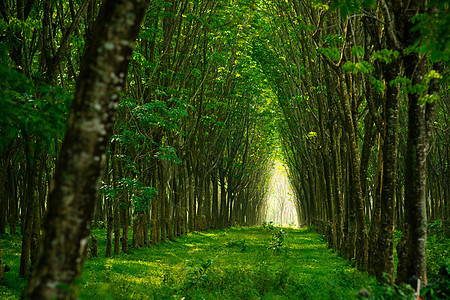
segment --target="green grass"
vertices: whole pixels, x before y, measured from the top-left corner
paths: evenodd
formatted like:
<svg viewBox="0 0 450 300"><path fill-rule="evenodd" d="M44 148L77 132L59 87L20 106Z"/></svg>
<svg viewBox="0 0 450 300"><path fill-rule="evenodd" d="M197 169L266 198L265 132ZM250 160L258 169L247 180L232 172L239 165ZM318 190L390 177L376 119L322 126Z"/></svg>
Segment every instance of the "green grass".
<svg viewBox="0 0 450 300"><path fill-rule="evenodd" d="M105 240L105 232L101 230L93 231L99 237L99 257L86 260L82 277L78 281L80 285L80 299L255 299L354 299L357 291L363 287L370 288L376 285L375 279L356 270L326 246L324 240L317 234L304 229L286 229L287 235L283 252L275 255L269 250L271 234L262 228L234 228L195 233L180 237L172 242L165 242L155 246L131 250L111 258L104 258ZM7 273L6 281L0 286L0 299L18 299L25 284L24 280L18 278L20 247L19 237L2 237L2 246L4 261L11 266L11 271ZM200 280L191 272L201 265L201 261L213 260L211 266L206 269L206 277ZM192 287L188 283L197 282Z"/></svg>

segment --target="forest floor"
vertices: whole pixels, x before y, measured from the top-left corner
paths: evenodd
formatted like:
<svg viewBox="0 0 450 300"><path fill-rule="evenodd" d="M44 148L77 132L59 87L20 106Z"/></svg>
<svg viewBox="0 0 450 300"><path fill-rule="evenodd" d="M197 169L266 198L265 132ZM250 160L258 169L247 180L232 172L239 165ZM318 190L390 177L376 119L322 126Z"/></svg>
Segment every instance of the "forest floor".
<svg viewBox="0 0 450 300"><path fill-rule="evenodd" d="M287 235L279 253L273 253L271 247L271 231L261 227L221 229L195 233L180 237L173 241L163 242L155 246L133 249L128 252L108 258L104 257L106 235L104 230L93 230L99 241L99 257L86 259L82 277L78 282L80 286L80 299L317 299L354 299L361 288L373 289L376 285L375 279L356 270L329 248L321 235L306 229L285 228ZM25 284L25 280L18 278L20 250L20 240L18 236L6 236L2 241L3 260L12 268L6 275L6 280L0 286L0 299L19 299Z"/></svg>

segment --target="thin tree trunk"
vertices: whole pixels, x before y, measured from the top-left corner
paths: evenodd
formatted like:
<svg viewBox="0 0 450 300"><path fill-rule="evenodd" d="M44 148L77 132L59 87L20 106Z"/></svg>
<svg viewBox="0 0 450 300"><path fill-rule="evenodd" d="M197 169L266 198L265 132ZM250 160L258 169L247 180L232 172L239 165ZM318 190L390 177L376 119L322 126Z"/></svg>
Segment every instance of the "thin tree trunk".
<svg viewBox="0 0 450 300"><path fill-rule="evenodd" d="M370 274L375 272L375 267L374 265L376 261L375 259L377 251L377 247L380 229L381 217L381 193L383 178L383 151L381 135L378 140L378 152L376 176L375 180L373 196L373 213L371 219L369 234L369 253L368 257L369 269Z"/></svg>
<svg viewBox="0 0 450 300"><path fill-rule="evenodd" d="M195 230L195 225L194 220L195 214L194 209L195 211L194 202L194 190L193 177L192 170L190 173L188 168L188 179L189 199L189 225L189 232L194 232Z"/></svg>
<svg viewBox="0 0 450 300"><path fill-rule="evenodd" d="M219 209L218 192L219 194L218 185L218 179L217 175L216 170L214 170L211 176L211 178L213 186L212 205L212 224L211 224L213 228L218 228L219 224Z"/></svg>
<svg viewBox="0 0 450 300"><path fill-rule="evenodd" d="M0 283L4 278L4 272L3 263L1 251L1 242L0 245Z"/></svg>
<svg viewBox="0 0 450 300"><path fill-rule="evenodd" d="M344 76L342 72L338 70L338 74L340 83L340 89L342 98L341 102L343 109L346 122L346 126L349 137L349 146L351 154L351 161L350 166L352 169L352 187L353 191L351 196L353 200L356 209L357 237L357 265L359 270L367 270L368 252L368 242L364 211L364 200L362 194L362 190L360 178L359 158L357 136L355 131L354 122L349 101L349 98Z"/></svg>
<svg viewBox="0 0 450 300"><path fill-rule="evenodd" d="M106 237L106 246L105 255L106 257L110 257L112 255L112 251L113 229L114 220L113 215L113 201L114 201L112 196L109 196L107 200L107 221L106 228L107 232Z"/></svg>
<svg viewBox="0 0 450 300"><path fill-rule="evenodd" d="M161 236L161 241L165 241L167 237L167 232L166 230L167 228L166 209L168 209L166 206L167 202L166 201L166 191L165 180L164 167L162 162L158 162L158 169L159 181L160 187L158 191L158 200L160 204L160 223L159 221Z"/></svg>
<svg viewBox="0 0 450 300"><path fill-rule="evenodd" d="M27 166L26 173L27 182L26 189L26 204L25 206L26 210L22 217L25 218L24 225L22 229L22 247L21 254L19 275L22 277L29 277L29 262L31 251L31 242L33 225L34 215L36 208L36 204L37 200L35 196L35 160L33 146L32 142L29 137L25 137L26 157Z"/></svg>
<svg viewBox="0 0 450 300"><path fill-rule="evenodd" d="M9 212L8 216L9 232L12 236L13 235L17 234L16 225L18 216L18 209L17 188L16 177L15 177L11 167L8 168L9 180L9 185L10 191L9 196Z"/></svg>
<svg viewBox="0 0 450 300"><path fill-rule="evenodd" d="M150 241L151 239L151 244L156 244L160 242L160 234L159 209L159 196L158 194L152 202L151 209L151 218L150 222L151 232ZM156 187L158 183L158 172L157 168L159 168L158 164L155 163L155 168L153 174L153 185ZM159 195L160 191L158 191Z"/></svg>

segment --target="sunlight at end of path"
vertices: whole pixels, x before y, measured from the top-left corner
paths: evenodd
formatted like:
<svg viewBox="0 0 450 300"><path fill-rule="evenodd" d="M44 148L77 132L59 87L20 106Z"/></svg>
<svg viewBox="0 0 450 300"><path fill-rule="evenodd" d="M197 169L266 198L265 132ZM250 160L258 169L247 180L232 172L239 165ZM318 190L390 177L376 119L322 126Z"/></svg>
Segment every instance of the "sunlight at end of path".
<svg viewBox="0 0 450 300"><path fill-rule="evenodd" d="M266 214L266 222L273 221L275 225L285 226L293 226L298 227L298 221L294 198L295 196L290 183L289 180L286 166L276 159L273 167L269 184L269 189L267 202L268 206Z"/></svg>

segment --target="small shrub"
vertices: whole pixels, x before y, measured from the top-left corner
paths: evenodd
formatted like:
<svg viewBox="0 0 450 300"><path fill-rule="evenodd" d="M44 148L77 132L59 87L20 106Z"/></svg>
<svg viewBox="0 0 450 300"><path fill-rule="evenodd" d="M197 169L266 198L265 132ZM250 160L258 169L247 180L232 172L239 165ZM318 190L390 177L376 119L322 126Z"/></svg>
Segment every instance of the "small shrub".
<svg viewBox="0 0 450 300"><path fill-rule="evenodd" d="M450 299L450 261L446 261L441 267L439 271L437 280L429 284L424 287L422 292L426 297L426 299Z"/></svg>
<svg viewBox="0 0 450 300"><path fill-rule="evenodd" d="M438 240L445 238L445 231L444 226L442 220L435 220L435 221L429 224L428 225L428 234L434 234L437 236Z"/></svg>
<svg viewBox="0 0 450 300"><path fill-rule="evenodd" d="M396 299L409 300L417 300L417 296L413 288L409 285L404 284L400 285L393 284L393 285L386 284L382 284L377 287L372 295L361 295L362 289L359 293L360 298L375 299L398 300Z"/></svg>
<svg viewBox="0 0 450 300"><path fill-rule="evenodd" d="M312 225L308 227L307 230L309 232L316 232L316 227L313 225Z"/></svg>
<svg viewBox="0 0 450 300"><path fill-rule="evenodd" d="M275 228L272 232L271 244L268 248L268 249L272 249L272 252L274 255L280 252L283 248L284 244L284 240L285 236L287 236L283 229L279 229Z"/></svg>
<svg viewBox="0 0 450 300"><path fill-rule="evenodd" d="M247 251L248 246L246 245L246 241L245 239L241 241L231 240L226 243L226 247L231 248L238 248L240 252L244 252Z"/></svg>
<svg viewBox="0 0 450 300"><path fill-rule="evenodd" d="M186 283L182 286L181 290L188 290L197 285L202 285L202 284L207 282L209 278L207 274L206 273L213 261L209 259L205 261L199 258L200 266L196 266L189 261L188 262L189 266L184 269L183 271L188 271L187 276L186 274L187 279Z"/></svg>
<svg viewBox="0 0 450 300"><path fill-rule="evenodd" d="M264 222L262 223L262 227L269 230L273 230L274 228L273 221L268 221L270 222Z"/></svg>
<svg viewBox="0 0 450 300"><path fill-rule="evenodd" d="M445 236L443 230L439 229L439 225L429 232L430 233L427 238L427 272L429 281L433 281L437 279L442 265L443 265L450 260L450 239Z"/></svg>

